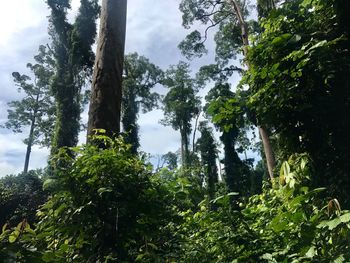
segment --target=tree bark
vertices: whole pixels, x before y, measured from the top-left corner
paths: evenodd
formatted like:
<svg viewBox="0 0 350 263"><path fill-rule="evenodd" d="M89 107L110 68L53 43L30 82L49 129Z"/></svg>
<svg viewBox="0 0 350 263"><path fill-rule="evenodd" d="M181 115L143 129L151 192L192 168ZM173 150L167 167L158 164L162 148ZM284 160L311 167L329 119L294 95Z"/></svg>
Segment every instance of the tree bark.
<svg viewBox="0 0 350 263"><path fill-rule="evenodd" d="M34 131L36 123L36 120L38 108L38 104L40 95L38 95L41 93L37 93L39 94L36 96L36 105L33 111L33 116L31 122L30 130L26 152L24 167L23 173L24 175L27 174L29 165L30 156L34 138Z"/></svg>
<svg viewBox="0 0 350 263"><path fill-rule="evenodd" d="M243 45L243 55L247 58L249 42L249 35L248 28L243 16L242 11L237 1L235 0L228 0L228 3L232 6L233 12L236 16L241 29L241 34ZM273 172L275 165L275 161L272 148L268 134L265 128L259 125L258 124L258 128L261 139L263 143L263 147L266 159L269 174L271 181L274 177ZM247 61L247 66L249 70L249 64Z"/></svg>
<svg viewBox="0 0 350 263"><path fill-rule="evenodd" d="M90 135L94 134L94 129L104 129L109 136L120 133L121 99L122 101L122 80L125 40L127 4L127 0L103 0L102 5L99 35L93 76L88 125L88 140Z"/></svg>
<svg viewBox="0 0 350 263"><path fill-rule="evenodd" d="M188 136L185 130L183 129L180 130L181 138L181 142L182 162L182 166L187 168L189 163L188 162Z"/></svg>
<svg viewBox="0 0 350 263"><path fill-rule="evenodd" d="M23 174L27 174L29 165L30 156L31 152L31 148L33 143L34 132L35 124L36 116L35 118L36 113L35 112L31 122L30 132L29 134L27 147L25 159Z"/></svg>
<svg viewBox="0 0 350 263"><path fill-rule="evenodd" d="M196 133L198 125L198 122L201 112L198 112L198 113L196 117L194 129L192 141L192 146L193 150L192 148L193 154L194 154L196 150L195 143Z"/></svg>

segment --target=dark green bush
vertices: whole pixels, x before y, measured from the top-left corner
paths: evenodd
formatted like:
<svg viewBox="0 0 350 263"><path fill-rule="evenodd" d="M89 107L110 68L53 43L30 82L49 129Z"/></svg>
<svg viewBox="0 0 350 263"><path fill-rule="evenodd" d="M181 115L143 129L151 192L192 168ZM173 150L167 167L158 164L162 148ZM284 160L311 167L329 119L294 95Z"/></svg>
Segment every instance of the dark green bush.
<svg viewBox="0 0 350 263"><path fill-rule="evenodd" d="M15 226L25 219L30 222L34 223L36 221L35 214L40 205L44 204L47 199L47 194L42 187L43 183L41 178L42 172L41 170L32 170L25 174L21 173L17 175L9 175L0 179L0 226L2 226L6 223L10 226Z"/></svg>
<svg viewBox="0 0 350 263"><path fill-rule="evenodd" d="M221 263L246 262L350 262L350 212L341 210L339 203L336 199L328 201L320 197L321 188L312 190L309 186L309 177L312 172L306 155L295 155L282 165L279 179L274 182L272 186L265 186L262 194L250 197L247 203L240 203L240 210L234 210L230 203L235 193L226 194L213 200L203 199L203 191L191 172L162 170L155 175L143 159L131 154L128 146L119 139L113 140L103 136L97 136L98 144L101 148L91 145L74 148L76 158L72 159L70 152L62 150L54 161L60 163L56 179L51 178L45 182L44 186L52 191L51 196L38 212L39 221L34 231L25 219L15 229L5 225L0 236L0 254L1 262L192 262L196 263L215 262Z"/></svg>

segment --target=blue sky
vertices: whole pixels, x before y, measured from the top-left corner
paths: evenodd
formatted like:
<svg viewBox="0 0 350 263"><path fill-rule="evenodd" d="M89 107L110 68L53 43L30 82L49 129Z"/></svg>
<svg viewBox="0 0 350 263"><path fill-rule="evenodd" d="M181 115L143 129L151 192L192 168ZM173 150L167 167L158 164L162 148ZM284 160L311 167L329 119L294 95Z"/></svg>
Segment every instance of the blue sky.
<svg viewBox="0 0 350 263"><path fill-rule="evenodd" d="M49 43L47 31L47 17L49 13L44 0L12 0L10 1L2 1L1 6L2 13L0 17L0 86L1 90L0 97L0 125L6 121L7 111L7 102L21 98L21 94L17 93L17 90L12 81L11 72L16 71L29 74L25 66L29 62L33 61L33 56L37 53L38 45ZM188 32L182 28L181 14L178 8L179 0L128 0L128 10L126 44L126 53L136 52L149 58L154 63L164 69L180 60L185 60L177 48L178 43L183 39ZM139 120L142 150L152 155L161 154L178 149L180 144L180 135L169 127L165 127L159 124L159 120L163 117L161 110L156 110L149 113L140 115ZM22 134L16 134L4 129L0 129L0 176L11 173L17 173L22 170L26 148L22 141L27 135L26 131ZM47 149L34 146L31 157L30 170L45 166L48 153ZM208 41L209 54L201 58L190 62L194 73L198 70L200 65L214 63L214 46L212 41ZM79 5L79 0L72 0L71 20L73 18ZM81 133L80 137L81 141L85 141L85 133ZM232 81L235 85L238 81L239 77L237 75ZM204 97L209 87L200 92ZM85 112L82 117L83 121L88 118Z"/></svg>

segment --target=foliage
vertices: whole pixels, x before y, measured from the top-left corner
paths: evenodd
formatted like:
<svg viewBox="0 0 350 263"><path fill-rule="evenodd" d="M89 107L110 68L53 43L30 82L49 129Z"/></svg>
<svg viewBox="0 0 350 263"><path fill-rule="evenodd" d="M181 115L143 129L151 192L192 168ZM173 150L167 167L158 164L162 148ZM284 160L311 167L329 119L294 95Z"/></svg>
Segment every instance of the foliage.
<svg viewBox="0 0 350 263"><path fill-rule="evenodd" d="M14 133L19 133L23 132L23 127L34 126L32 138L28 137L25 141L26 144L31 143L31 145L37 144L48 147L50 144L52 133L52 128L54 117L54 103L51 96L49 88L49 81L53 74L53 65L52 54L45 46L41 45L39 48L39 54L34 57L36 64L27 63L27 66L33 74L33 79L26 75L22 75L17 72L13 72L12 75L19 92L24 92L24 98L19 101L13 101L8 103L10 108L8 111L8 120L4 125L7 129L12 129Z"/></svg>
<svg viewBox="0 0 350 263"><path fill-rule="evenodd" d="M151 167L145 166L144 161L131 153L129 145L123 143L120 138L113 140L103 135L97 135L94 139L96 144L105 146L103 150L93 145L87 145L71 149L78 157L74 160L66 150L62 149L56 157L56 163L60 163L57 170L57 179L51 178L44 183L44 188L53 190L52 196L40 210L38 214L40 220L34 231L26 232L27 226L18 233L19 229L5 226L1 239L4 253L14 253L17 260L27 260L32 257L41 262L106 262L162 262L164 258L171 257L173 235L170 231L169 221L175 223L179 220L177 214L177 209L188 209L193 207L191 199L195 198L200 199L193 189L190 195L190 187L194 189L189 180L184 177L162 181L160 176L151 174Z"/></svg>
<svg viewBox="0 0 350 263"><path fill-rule="evenodd" d="M216 127L221 133L220 140L222 141L224 148L224 158L223 160L225 172L224 177L229 192L239 192L243 197L249 194L249 182L251 174L246 164L242 162L238 155L238 151L236 149L236 145L239 140L239 137L244 138L245 130L243 129L245 125L245 118L244 118L242 102L237 95L230 90L229 84L225 83L217 83L208 93L205 98L207 102L204 108L208 116L209 116Z"/></svg>
<svg viewBox="0 0 350 263"><path fill-rule="evenodd" d="M126 132L125 139L126 142L132 145L131 150L136 154L139 147L138 123L137 125L138 113L142 107L143 113L150 111L158 106L159 94L151 91L155 86L162 81L163 75L162 70L153 64L146 58L144 56L140 56L136 53L131 54L127 55L126 54L124 63L125 77L123 81L122 120L124 131Z"/></svg>
<svg viewBox="0 0 350 263"><path fill-rule="evenodd" d="M191 120L199 113L200 103L199 97L196 96L199 87L195 81L190 75L189 64L180 61L177 66L171 66L165 75L164 85L170 89L163 100L164 106L164 113L165 117L162 121L162 124L172 126L175 130L179 130L181 135L181 151L182 165L185 167L190 165L189 141L188 137L192 129L191 124Z"/></svg>
<svg viewBox="0 0 350 263"><path fill-rule="evenodd" d="M197 141L197 148L200 154L201 158L201 163L202 171L204 175L205 183L207 187L209 199L211 200L215 198L216 190L216 185L218 182L218 171L216 163L217 157L217 146L214 138L212 129L209 127L207 122L201 122L199 125L199 130L201 133L201 137Z"/></svg>
<svg viewBox="0 0 350 263"><path fill-rule="evenodd" d="M73 149L78 156L74 162L62 151L58 161L71 163L68 169L61 169L58 173L59 180L61 188L41 210L40 215L41 221L38 226L38 230L45 238L45 243L51 247L55 259L61 260L72 258L78 261L102 262L108 258L126 261L142 260L154 262L158 259L153 256L155 252L162 249L163 242L159 233L161 228L165 223L167 210L163 207L165 203L165 190L157 183L150 180L151 171L142 161L132 156L129 148L123 144L120 138L114 141L103 136L99 136L95 139L106 145L108 149L102 150L90 145Z"/></svg>
<svg viewBox="0 0 350 263"><path fill-rule="evenodd" d="M48 0L47 3L51 11L49 18L49 31L52 41L52 48L55 60L55 73L51 83L51 89L56 101L57 112L56 114L55 133L53 138L52 153L56 153L58 149L65 146L70 147L75 146L78 140L78 133L80 129L80 116L82 99L82 95L81 91L84 83L91 74L94 57L91 46L94 42L96 34L96 21L99 11L99 6L97 0L81 0L81 4L76 18L73 24L69 23L67 19L67 12L70 7L70 1L64 0Z"/></svg>
<svg viewBox="0 0 350 263"><path fill-rule="evenodd" d="M327 262L347 262L350 258L349 250L350 227L350 212L330 209L320 203L319 193L325 189L311 189L306 185L310 171L306 156L292 156L289 161L283 163L280 176L280 182L275 182L273 189L265 188L261 195L252 196L246 205L242 204L242 211L233 211L230 205L230 195L221 196L212 201L217 207L216 211L208 210L205 201L199 204L200 210L196 212L189 210L181 214L186 222L179 227L177 232L183 239L183 245L179 254L179 262Z"/></svg>
<svg viewBox="0 0 350 263"><path fill-rule="evenodd" d="M183 26L188 29L192 27L195 22L198 22L206 28L203 33L196 30L189 34L185 40L181 42L179 46L182 52L189 58L195 55L200 56L206 50L204 44L208 37L211 28L217 28L215 35L217 61L218 60L225 64L231 59L235 59L238 51L242 44L240 29L236 15L231 11L233 10L230 1L218 1L210 0L206 1L192 0L183 0L180 4L180 10L183 14ZM243 6L244 12L244 16L248 14L247 6Z"/></svg>
<svg viewBox="0 0 350 263"><path fill-rule="evenodd" d="M28 63L27 66L31 71L33 75L33 79L26 75L15 72L11 73L18 88L18 92L24 92L24 97L20 100L9 102L8 119L3 126L8 129L12 129L13 132L18 133L22 133L24 128L29 128L29 133L24 142L27 146L24 167L24 174L28 171L30 155L32 146L36 144L49 147L52 139L55 116L55 106L50 89L50 80L53 75L53 70L54 62L52 56L52 52L42 45L39 48L39 54L34 57L36 63L34 64Z"/></svg>
<svg viewBox="0 0 350 263"><path fill-rule="evenodd" d="M349 80L350 57L348 48L349 40L340 16L334 6L336 1L328 0L317 1L300 0L296 1L287 1L274 11L265 19L260 20L263 32L253 40L253 46L249 51L248 59L250 67L244 83L249 83L251 95L249 101L250 109L255 113L258 120L275 133L278 143L280 152L283 159L295 152L308 152L315 163L316 171L313 178L313 184L321 186L330 186L328 195L338 197L348 208L349 194L348 189L350 184L349 177L350 166L348 160L350 156L349 148L350 142L347 132L350 126L349 117L350 112L349 101Z"/></svg>
<svg viewBox="0 0 350 263"><path fill-rule="evenodd" d="M176 153L172 152L169 152L161 156L161 158L165 161L164 162L169 170L175 170L177 168L178 164L178 155Z"/></svg>
<svg viewBox="0 0 350 263"><path fill-rule="evenodd" d="M163 168L158 175L151 175L151 170L143 162L130 152L129 146L125 145L120 139L113 140L99 134L95 139L107 146L102 150L92 145L78 147L74 149L78 156L74 161L63 149L56 158L68 165L66 169L60 168L58 180L50 179L45 184L46 188L56 189L49 201L38 212L40 221L34 231L25 219L15 228L5 225L0 236L0 255L9 262L94 262L274 262L345 262L350 260L350 212L346 210L342 211L336 198L327 203L318 194L326 189L319 188L311 190L309 180L313 170L306 155L295 155L282 164L279 179L274 182L272 188L265 186L262 194L250 197L247 203L240 203L240 210L234 210L231 205L231 197L238 193L230 193L211 200L205 199L201 202L203 195L196 178L186 175L181 171L175 173Z"/></svg>
<svg viewBox="0 0 350 263"><path fill-rule="evenodd" d="M2 226L6 223L8 227L15 226L23 220L33 223L37 223L36 216L36 211L39 207L41 205L45 203L47 198L47 193L42 188L43 183L41 178L42 172L41 170L32 170L25 174L23 173L16 175L9 175L0 179L0 225Z"/></svg>

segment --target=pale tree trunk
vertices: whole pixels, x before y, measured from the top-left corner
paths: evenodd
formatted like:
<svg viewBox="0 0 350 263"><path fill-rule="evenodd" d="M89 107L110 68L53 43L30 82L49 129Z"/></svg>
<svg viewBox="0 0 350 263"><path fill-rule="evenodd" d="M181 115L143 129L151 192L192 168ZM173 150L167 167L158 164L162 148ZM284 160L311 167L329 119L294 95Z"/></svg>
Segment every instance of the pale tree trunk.
<svg viewBox="0 0 350 263"><path fill-rule="evenodd" d="M249 35L248 28L243 16L242 11L239 4L236 0L227 0L228 2L232 7L234 15L236 15L239 24L241 29L241 35L243 43L243 53L245 57L247 57L249 42ZM263 143L263 147L267 164L268 171L269 173L270 179L274 179L273 170L275 166L275 161L272 148L268 134L265 128L258 124L258 128L261 139ZM249 64L247 61L247 66L249 69Z"/></svg>
<svg viewBox="0 0 350 263"><path fill-rule="evenodd" d="M201 113L199 112L196 117L194 129L192 141L192 148L193 154L194 154L196 150L195 143L196 133L198 125L198 121Z"/></svg>
<svg viewBox="0 0 350 263"><path fill-rule="evenodd" d="M36 97L36 105L33 111L33 116L31 122L30 131L28 139L25 160L23 174L27 174L28 170L30 157L31 153L31 149L33 144L34 138L34 131L36 123L37 113L38 109L37 106L39 101L40 93L38 93L38 95Z"/></svg>
<svg viewBox="0 0 350 263"><path fill-rule="evenodd" d="M127 4L127 0L103 0L102 5L100 25L98 42L95 61L90 102L88 126L88 140L90 135L94 134L94 129L105 129L108 135L114 135L120 133L120 123L122 92L122 80L125 40Z"/></svg>
<svg viewBox="0 0 350 263"><path fill-rule="evenodd" d="M31 122L30 132L29 135L28 140L26 153L24 167L23 174L27 174L28 170L30 157L32 145L33 143L34 134L35 122L36 119L35 114L36 114L35 112Z"/></svg>

